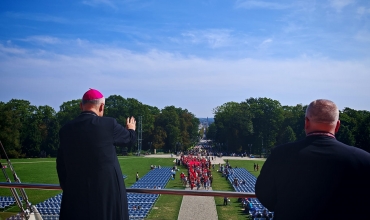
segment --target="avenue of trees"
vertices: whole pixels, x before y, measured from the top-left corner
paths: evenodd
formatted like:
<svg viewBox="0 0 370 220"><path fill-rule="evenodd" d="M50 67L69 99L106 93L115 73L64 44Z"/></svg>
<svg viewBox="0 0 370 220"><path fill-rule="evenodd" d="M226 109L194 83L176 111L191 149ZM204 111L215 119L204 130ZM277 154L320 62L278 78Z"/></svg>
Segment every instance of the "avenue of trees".
<svg viewBox="0 0 370 220"><path fill-rule="evenodd" d="M80 104L81 100L74 100L63 103L60 107L60 111L56 112L52 107L46 106L33 106L29 101L23 100L13 99L6 103L0 101L0 139L7 152L9 157L16 158L23 157L56 156L59 145L59 139L58 134L59 130L65 123L79 115L80 111ZM161 110L156 107L146 105L133 98L124 98L118 95L113 95L106 98L104 116L113 117L122 125L126 125L126 117L133 116L136 118L138 127L139 116L142 116L142 150L147 151L156 149L160 151L170 152L186 149L198 141L199 136L198 129L199 121L192 113L185 109L178 108L173 106L168 106ZM137 151L137 143L130 144L125 147L128 152L133 152ZM117 152L121 154L122 150L117 148Z"/></svg>
<svg viewBox="0 0 370 220"><path fill-rule="evenodd" d="M304 121L306 106L299 104L295 106L282 106L279 101L274 100L267 98L250 98L240 103L232 102L226 103L214 109L214 118L215 122L210 125L207 131L207 138L212 140L213 146L220 151L228 153L233 153L264 154L268 154L272 147L285 143L297 140L305 137L304 126ZM365 150L370 152L370 111L358 111L350 108L346 108L340 112L341 127L336 135L337 140L345 143Z"/></svg>
<svg viewBox="0 0 370 220"><path fill-rule="evenodd" d="M228 102L214 109L214 121L207 130L206 136L210 139L216 150L231 153L268 154L271 148L277 145L303 138L305 136L304 129L304 118L306 106L299 104L295 106L282 106L279 101L266 98L250 98L240 103L234 102ZM0 140L7 151L9 156L13 158L23 157L56 156L59 143L58 134L60 127L77 116L80 112L80 100L67 101L62 104L58 113L50 106L33 106L29 101L13 99L6 103L0 101ZM142 116L142 150L173 152L187 149L196 143L203 134L203 130L198 131L199 119L187 110L173 106L168 106L162 109L144 104L133 98L124 98L118 95L113 95L106 98L105 109L105 116L116 118L120 124L125 125L127 117L134 116L137 120L137 128L139 116ZM370 152L370 112L344 108L340 113L341 127L336 135L337 139L345 143L365 150ZM129 152L137 152L137 143L124 147ZM121 153L123 149L117 148L117 152Z"/></svg>

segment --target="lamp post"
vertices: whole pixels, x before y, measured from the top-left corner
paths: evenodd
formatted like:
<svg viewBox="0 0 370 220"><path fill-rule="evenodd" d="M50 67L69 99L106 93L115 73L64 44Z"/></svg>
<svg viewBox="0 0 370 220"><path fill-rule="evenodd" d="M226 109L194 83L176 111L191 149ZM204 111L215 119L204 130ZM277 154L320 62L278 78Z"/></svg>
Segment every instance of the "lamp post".
<svg viewBox="0 0 370 220"><path fill-rule="evenodd" d="M175 148L175 153L177 156L177 147L181 146L183 144L181 142L177 142Z"/></svg>
<svg viewBox="0 0 370 220"><path fill-rule="evenodd" d="M227 156L229 156L228 146L228 142L225 143L226 151Z"/></svg>
<svg viewBox="0 0 370 220"><path fill-rule="evenodd" d="M264 148L263 145L263 136L262 139L262 146L261 151L262 152ZM262 157L262 153L260 155L260 157Z"/></svg>
<svg viewBox="0 0 370 220"><path fill-rule="evenodd" d="M138 156L140 156L141 152L142 142L142 140L139 140L138 150L137 155Z"/></svg>
<svg viewBox="0 0 370 220"><path fill-rule="evenodd" d="M151 154L151 150L152 142L148 142L149 147L149 151Z"/></svg>
<svg viewBox="0 0 370 220"><path fill-rule="evenodd" d="M220 156L221 149L219 148L221 148L220 143L216 143L216 144L218 148L218 155Z"/></svg>

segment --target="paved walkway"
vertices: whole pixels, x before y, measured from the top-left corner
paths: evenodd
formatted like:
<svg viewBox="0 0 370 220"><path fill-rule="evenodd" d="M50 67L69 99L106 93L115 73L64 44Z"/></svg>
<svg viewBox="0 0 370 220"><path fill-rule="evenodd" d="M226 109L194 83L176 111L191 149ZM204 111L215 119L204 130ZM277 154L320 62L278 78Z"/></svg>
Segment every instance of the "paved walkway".
<svg viewBox="0 0 370 220"><path fill-rule="evenodd" d="M218 217L215 202L214 197L206 196L183 196L183 198L178 217L178 220L188 220L201 219L214 220L218 220ZM214 160L210 162L216 165L217 169L219 163L223 164L226 162L222 159L214 156ZM185 190L192 190L188 187L187 186ZM209 190L213 190L211 186ZM203 190L198 190L201 191Z"/></svg>
<svg viewBox="0 0 370 220"><path fill-rule="evenodd" d="M218 220L218 217L215 202L214 197L206 196L183 196L183 198L178 217L178 220L188 220L201 219L214 220ZM187 186L185 190L192 190L188 187ZM208 189L212 191L212 188ZM203 190L198 190L201 191Z"/></svg>
<svg viewBox="0 0 370 220"><path fill-rule="evenodd" d="M214 158L215 160L210 162L214 163L216 165L220 164L219 163L223 164L227 163L224 161L228 159L231 160L266 160L263 158L254 158L244 157L242 158L240 157L224 156L221 158L215 156ZM152 154L150 155L145 155L145 157L154 158L171 158L171 155L169 154ZM172 158L175 160L176 156L174 155ZM181 157L176 157L179 158Z"/></svg>
<svg viewBox="0 0 370 220"><path fill-rule="evenodd" d="M201 219L214 220L218 220L218 217L214 197L206 196L183 196L183 198L178 217L178 220L188 220ZM218 164L225 164L227 159L232 160L260 160L262 159L243 157L245 158L237 157L233 157L225 156L221 158L215 156L213 161L212 159L210 163L215 164L215 169L218 169ZM149 155L145 157L158 157L156 158L170 157L169 153L160 155ZM189 186L184 190L191 190ZM208 189L212 191L212 188ZM175 155L173 158L176 159Z"/></svg>

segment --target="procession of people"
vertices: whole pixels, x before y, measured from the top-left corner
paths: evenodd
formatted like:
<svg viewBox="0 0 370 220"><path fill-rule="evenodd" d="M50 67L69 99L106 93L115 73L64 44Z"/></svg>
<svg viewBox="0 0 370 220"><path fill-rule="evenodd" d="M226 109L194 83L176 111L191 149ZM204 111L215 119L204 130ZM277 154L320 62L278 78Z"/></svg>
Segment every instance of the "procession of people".
<svg viewBox="0 0 370 220"><path fill-rule="evenodd" d="M211 170L212 165L211 160L209 157L203 157L199 155L194 156L192 155L181 155L180 160L183 165L187 167L188 170L186 175L183 173L180 175L182 179L181 179L184 185L185 186L189 186L192 190L196 188L197 190L202 189L204 189L209 190L212 185L213 178Z"/></svg>

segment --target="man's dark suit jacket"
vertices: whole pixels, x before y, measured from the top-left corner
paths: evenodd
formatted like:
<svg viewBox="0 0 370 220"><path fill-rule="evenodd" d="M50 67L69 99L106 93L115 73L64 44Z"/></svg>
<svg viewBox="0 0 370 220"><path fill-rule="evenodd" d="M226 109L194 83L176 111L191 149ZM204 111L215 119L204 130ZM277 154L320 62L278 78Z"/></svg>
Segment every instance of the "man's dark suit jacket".
<svg viewBox="0 0 370 220"><path fill-rule="evenodd" d="M119 220L128 219L128 208L126 190L120 166L117 158L115 146L119 146L130 142L135 141L136 134L134 130L128 130L119 124L115 119L107 117L100 117L92 112L82 112L79 116L62 127L59 133L60 139L60 145L57 158L57 170L60 184L63 190L63 194L60 215L61 220L87 219L112 220Z"/></svg>
<svg viewBox="0 0 370 220"><path fill-rule="evenodd" d="M275 216L274 220L282 219L287 220L292 219L296 220L310 219L315 220L326 219L370 219L369 211L370 203L370 154L360 149L343 144L332 137L320 135L321 136L309 136L300 141L279 146L273 149L271 154L266 161L256 182L255 190L257 197L262 204L271 211L275 211Z"/></svg>

